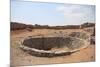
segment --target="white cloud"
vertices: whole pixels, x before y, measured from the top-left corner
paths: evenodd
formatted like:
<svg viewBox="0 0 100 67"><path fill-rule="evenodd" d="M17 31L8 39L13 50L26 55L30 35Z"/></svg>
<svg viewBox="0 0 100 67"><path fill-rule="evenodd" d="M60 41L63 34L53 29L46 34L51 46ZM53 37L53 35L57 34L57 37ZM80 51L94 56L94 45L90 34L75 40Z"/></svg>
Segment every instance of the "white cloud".
<svg viewBox="0 0 100 67"><path fill-rule="evenodd" d="M57 8L57 11L64 12L62 11L67 11L65 10L66 8L67 7L61 6Z"/></svg>
<svg viewBox="0 0 100 67"><path fill-rule="evenodd" d="M88 6L83 7L85 6L74 5L72 6L61 6L57 7L57 10L58 12L63 14L65 18L65 21L68 25L68 23L71 24L81 24L81 22L85 22L86 20L86 23L89 19L90 20L92 19L88 17L92 17L90 16L91 14L91 8L86 7Z"/></svg>

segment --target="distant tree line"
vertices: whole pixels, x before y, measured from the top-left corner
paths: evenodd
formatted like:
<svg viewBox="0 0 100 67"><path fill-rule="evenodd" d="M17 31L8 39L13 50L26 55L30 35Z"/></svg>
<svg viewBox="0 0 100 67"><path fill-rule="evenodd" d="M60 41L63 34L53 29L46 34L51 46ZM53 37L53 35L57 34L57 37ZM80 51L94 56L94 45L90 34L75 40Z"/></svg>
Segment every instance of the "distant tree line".
<svg viewBox="0 0 100 67"><path fill-rule="evenodd" d="M89 27L91 27L95 26L95 23L91 23L87 22L83 24L80 25L84 28Z"/></svg>
<svg viewBox="0 0 100 67"><path fill-rule="evenodd" d="M28 29L28 30L33 29L77 29L89 27L95 26L95 23L87 23L89 22L79 25L73 25L59 26L54 26L42 25L34 24L36 25L31 25L20 23L15 22L11 22L10 26L11 24L11 28L9 29L13 30L17 30Z"/></svg>

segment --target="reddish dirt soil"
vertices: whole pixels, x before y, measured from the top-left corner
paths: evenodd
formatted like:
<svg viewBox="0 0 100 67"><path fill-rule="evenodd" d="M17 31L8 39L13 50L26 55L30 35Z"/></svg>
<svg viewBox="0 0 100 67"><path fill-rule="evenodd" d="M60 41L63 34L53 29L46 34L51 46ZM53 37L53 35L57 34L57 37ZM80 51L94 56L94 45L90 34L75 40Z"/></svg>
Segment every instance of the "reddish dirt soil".
<svg viewBox="0 0 100 67"><path fill-rule="evenodd" d="M44 36L50 34L54 34L56 31L56 34L60 32L58 31L62 31L62 33L66 35L72 32L76 32L80 31L81 32L85 32L81 29L68 29L60 30L42 29L43 30L39 29L33 29L32 32L30 32L26 30L21 30L11 31L11 59L10 57L11 61L11 65L15 66L30 65L45 64L50 64L65 63L71 63L82 62L86 62L95 61L95 45L93 44L90 45L86 48L74 53L70 55L61 56L49 58L45 57L38 57L30 55L20 49L19 47L21 40L22 40L28 36L35 36L40 35ZM87 34L89 34L88 32Z"/></svg>

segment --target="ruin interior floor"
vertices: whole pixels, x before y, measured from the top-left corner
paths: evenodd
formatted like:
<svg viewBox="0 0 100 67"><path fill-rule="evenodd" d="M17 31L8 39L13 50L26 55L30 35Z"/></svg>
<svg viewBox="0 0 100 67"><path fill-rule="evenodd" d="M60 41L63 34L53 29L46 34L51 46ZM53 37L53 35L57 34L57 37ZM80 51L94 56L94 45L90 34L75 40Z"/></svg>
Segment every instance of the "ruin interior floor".
<svg viewBox="0 0 100 67"><path fill-rule="evenodd" d="M29 54L28 54L20 49L19 48L19 44L21 41L23 39L28 36L30 36L43 35L43 36L57 32L56 33L56 34L60 32L58 31L62 31L62 33L67 34L71 32L76 32L80 31L81 32L85 32L81 29L66 29L62 30L44 29L40 30L42 29L33 29L32 32L30 32L26 30L11 31L11 56L10 61L11 59L11 65L18 66L27 65L31 65L44 64L48 64L63 63L71 63L82 62L86 62L95 61L95 45L93 44L90 45L86 48L74 53L70 55L61 56L49 58L47 57L39 57L33 56Z"/></svg>

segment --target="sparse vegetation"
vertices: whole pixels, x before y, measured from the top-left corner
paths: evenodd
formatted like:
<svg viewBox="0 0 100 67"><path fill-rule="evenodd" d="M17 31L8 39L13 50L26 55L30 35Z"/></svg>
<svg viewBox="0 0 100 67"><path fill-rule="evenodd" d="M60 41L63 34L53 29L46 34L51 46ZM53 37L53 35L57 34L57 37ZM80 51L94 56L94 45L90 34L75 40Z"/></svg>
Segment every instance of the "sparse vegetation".
<svg viewBox="0 0 100 67"><path fill-rule="evenodd" d="M61 26L55 26L41 25L36 24L34 25L28 25L20 23L15 22L11 22L11 30L18 30L30 28L31 29L78 29L89 27L94 27L96 25L93 23L85 23L81 25L71 25ZM81 28L79 27L81 26Z"/></svg>

